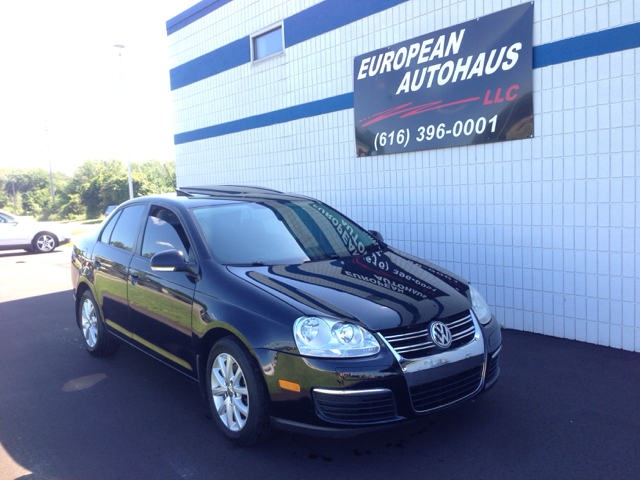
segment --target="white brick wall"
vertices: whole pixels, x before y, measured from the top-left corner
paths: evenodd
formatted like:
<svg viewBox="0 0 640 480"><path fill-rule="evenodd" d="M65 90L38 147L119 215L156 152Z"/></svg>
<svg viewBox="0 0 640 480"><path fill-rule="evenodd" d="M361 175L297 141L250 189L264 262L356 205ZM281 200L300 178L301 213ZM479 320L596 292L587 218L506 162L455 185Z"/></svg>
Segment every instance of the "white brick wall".
<svg viewBox="0 0 640 480"><path fill-rule="evenodd" d="M635 207L640 195L640 59L640 48L534 69L535 138L527 140L356 159L352 109L176 146L178 185L247 183L307 194L322 199L369 228L379 229L391 244L454 271L476 284L506 327L640 351L640 208ZM521 3L517 1L411 1L286 49L285 55L256 67L245 65L173 92L176 134L353 91L353 56ZM313 1L259 1L264 16L247 20L259 6L254 2L236 0L169 37L175 65L257 30L317 2ZM640 21L640 1L537 0L534 12L534 46ZM200 35L197 43L189 43L193 35Z"/></svg>

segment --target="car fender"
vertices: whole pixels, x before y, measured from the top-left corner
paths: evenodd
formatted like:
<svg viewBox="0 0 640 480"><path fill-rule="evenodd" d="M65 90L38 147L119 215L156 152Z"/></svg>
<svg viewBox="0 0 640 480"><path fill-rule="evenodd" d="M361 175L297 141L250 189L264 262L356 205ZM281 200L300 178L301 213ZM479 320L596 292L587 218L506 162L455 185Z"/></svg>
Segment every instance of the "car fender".
<svg viewBox="0 0 640 480"><path fill-rule="evenodd" d="M73 245L71 256L71 280L75 301L76 313L80 299L85 290L89 290L96 299L97 299L94 284L94 271L92 261L93 257L93 253L89 251L81 245Z"/></svg>
<svg viewBox="0 0 640 480"><path fill-rule="evenodd" d="M215 341L226 335L232 335L238 338L255 357L254 349L263 348L292 352L298 352L294 341L292 327L262 315L250 309L237 306L211 298L208 299L201 295L194 301L192 316L192 327L195 351L202 355L206 355ZM295 319L300 312L288 312L288 316ZM255 326L261 324L261 329Z"/></svg>

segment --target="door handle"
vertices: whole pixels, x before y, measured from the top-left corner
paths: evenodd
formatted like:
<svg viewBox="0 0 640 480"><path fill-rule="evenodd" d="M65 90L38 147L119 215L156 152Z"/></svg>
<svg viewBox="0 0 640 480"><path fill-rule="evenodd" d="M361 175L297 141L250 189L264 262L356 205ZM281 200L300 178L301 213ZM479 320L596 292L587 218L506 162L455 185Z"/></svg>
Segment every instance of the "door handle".
<svg viewBox="0 0 640 480"><path fill-rule="evenodd" d="M129 277L130 280L133 286L134 284L134 287L139 280L139 279L138 275L134 274L130 274Z"/></svg>

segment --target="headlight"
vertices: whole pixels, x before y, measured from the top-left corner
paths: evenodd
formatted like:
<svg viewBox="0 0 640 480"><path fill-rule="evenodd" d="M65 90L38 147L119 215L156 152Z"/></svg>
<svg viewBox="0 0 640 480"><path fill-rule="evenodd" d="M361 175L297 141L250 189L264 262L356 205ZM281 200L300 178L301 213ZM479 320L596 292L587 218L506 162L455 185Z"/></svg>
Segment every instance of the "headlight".
<svg viewBox="0 0 640 480"><path fill-rule="evenodd" d="M470 285L470 295L472 303L472 307L474 312L480 323L485 324L489 323L492 316L489 307L484 299L477 289Z"/></svg>
<svg viewBox="0 0 640 480"><path fill-rule="evenodd" d="M366 330L356 325L326 318L312 317L300 317L294 324L294 338L299 351L303 355L317 357L337 357L341 358L370 356L376 354L380 351L380 345L373 335Z"/></svg>

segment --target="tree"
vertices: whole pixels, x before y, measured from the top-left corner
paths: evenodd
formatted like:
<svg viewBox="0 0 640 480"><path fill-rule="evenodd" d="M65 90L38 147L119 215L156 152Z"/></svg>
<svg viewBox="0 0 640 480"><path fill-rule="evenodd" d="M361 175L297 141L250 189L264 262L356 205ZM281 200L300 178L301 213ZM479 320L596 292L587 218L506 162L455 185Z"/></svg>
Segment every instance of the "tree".
<svg viewBox="0 0 640 480"><path fill-rule="evenodd" d="M46 170L39 168L34 169L9 171L4 169L0 175L0 208L6 208L18 214L22 214L46 217L58 208L53 206L51 195L51 184L49 174ZM68 201L66 190L69 180L68 176L57 171L53 176L54 187L58 195L60 202L64 203Z"/></svg>
<svg viewBox="0 0 640 480"><path fill-rule="evenodd" d="M45 169L17 170L0 169L0 207L13 211L13 191L15 187L18 214L26 214L49 220L74 219L83 217L98 218L109 205L117 205L129 199L128 179L125 165L117 159L108 160L86 160L70 177L60 172L54 172L53 179L56 196L55 206L52 204L49 174ZM175 162L162 163L155 159L142 163L132 163L132 182L135 196L143 196L157 193L170 192L175 188Z"/></svg>

